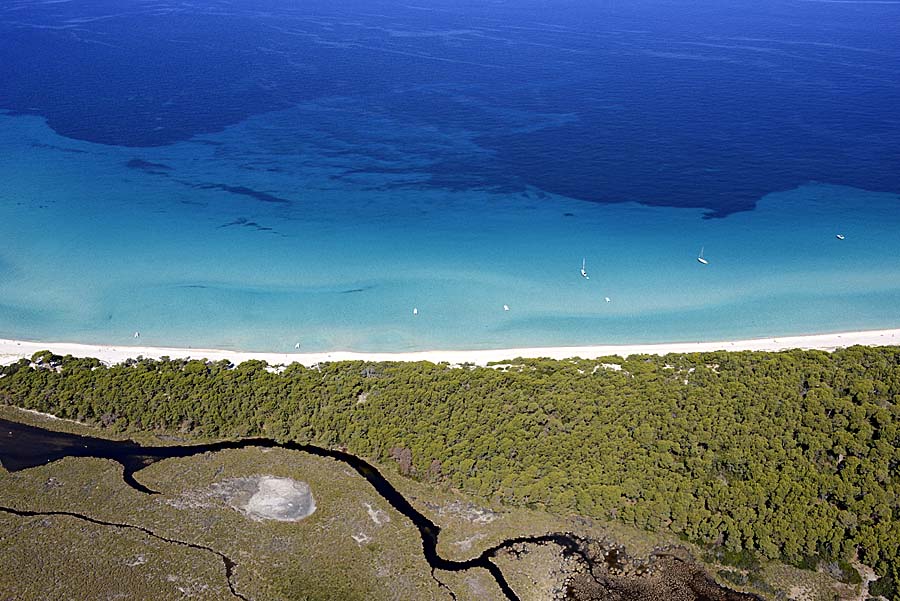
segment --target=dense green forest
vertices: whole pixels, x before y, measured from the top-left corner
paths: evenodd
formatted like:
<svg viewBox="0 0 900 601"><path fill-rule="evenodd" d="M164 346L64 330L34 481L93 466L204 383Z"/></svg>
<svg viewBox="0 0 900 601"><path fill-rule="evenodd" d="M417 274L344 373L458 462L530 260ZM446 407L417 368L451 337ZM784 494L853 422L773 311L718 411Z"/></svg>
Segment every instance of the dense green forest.
<svg viewBox="0 0 900 601"><path fill-rule="evenodd" d="M0 370L0 402L96 424L117 432L161 430L199 437L265 436L340 447L379 462L398 460L402 472L510 503L621 521L655 531L667 529L693 541L807 566L859 556L883 577L872 586L873 593L900 600L900 348L854 347L840 351L726 352L560 361L519 359L506 366L479 367L424 363L327 362L311 368L294 364L278 371L257 360L244 363L137 359L108 369L95 360L53 356L48 351Z"/></svg>

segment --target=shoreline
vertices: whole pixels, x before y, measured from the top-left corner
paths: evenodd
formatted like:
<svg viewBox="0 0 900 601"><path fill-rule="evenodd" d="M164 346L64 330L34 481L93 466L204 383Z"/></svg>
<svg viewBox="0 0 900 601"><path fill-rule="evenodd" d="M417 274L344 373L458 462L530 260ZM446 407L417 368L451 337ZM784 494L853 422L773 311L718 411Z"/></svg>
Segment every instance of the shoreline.
<svg viewBox="0 0 900 601"><path fill-rule="evenodd" d="M723 351L775 351L795 349L832 351L853 345L878 346L900 345L900 329L890 329L705 342L688 342L517 348L474 350L439 350L404 352L358 352L350 351L282 353L165 347L119 346L58 342L40 342L6 339L0 339L0 366L13 363L23 358L30 358L36 351L49 350L55 354L97 358L105 363L114 364L139 356L157 359L161 357L205 359L215 361L224 359L236 364L250 360L264 360L270 365L287 365L295 362L309 367L318 363L355 360L376 362L393 361L412 362L416 361L445 362L453 364L471 363L479 365L518 358L538 358L565 359L577 357L588 359L609 356L625 357L637 354L665 355L671 353L682 353Z"/></svg>

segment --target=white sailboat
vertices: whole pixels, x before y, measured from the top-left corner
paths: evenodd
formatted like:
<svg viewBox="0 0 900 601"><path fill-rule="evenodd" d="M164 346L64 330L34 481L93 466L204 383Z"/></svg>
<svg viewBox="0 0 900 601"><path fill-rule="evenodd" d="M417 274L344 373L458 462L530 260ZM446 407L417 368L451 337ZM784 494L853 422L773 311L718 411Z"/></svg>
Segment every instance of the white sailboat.
<svg viewBox="0 0 900 601"><path fill-rule="evenodd" d="M836 234L836 238L839 240L844 240L845 238L846 237L842 234Z"/></svg>
<svg viewBox="0 0 900 601"><path fill-rule="evenodd" d="M583 257L583 260L580 272L583 278L588 279L589 279L589 275L587 274L585 264L585 260Z"/></svg>
<svg viewBox="0 0 900 601"><path fill-rule="evenodd" d="M697 256L697 261L702 264L704 265L708 265L709 263L707 259L705 259L703 255L705 247L701 247L701 249L698 258Z"/></svg>

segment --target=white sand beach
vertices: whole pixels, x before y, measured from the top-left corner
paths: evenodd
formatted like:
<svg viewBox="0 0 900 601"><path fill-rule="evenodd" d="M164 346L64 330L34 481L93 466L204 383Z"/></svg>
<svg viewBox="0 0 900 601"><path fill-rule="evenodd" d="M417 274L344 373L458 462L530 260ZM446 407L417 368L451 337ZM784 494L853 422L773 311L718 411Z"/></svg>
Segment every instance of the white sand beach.
<svg viewBox="0 0 900 601"><path fill-rule="evenodd" d="M10 364L22 358L30 358L36 351L49 350L56 354L96 358L108 364L120 363L127 359L136 357L157 358L161 357L206 359L214 361L225 359L236 364L249 360L262 360L272 365L290 364L295 362L308 366L324 362L351 360L376 361L413 361L448 362L452 364L470 363L478 365L518 358L533 358L542 357L561 359L577 357L590 358L644 354L664 355L670 353L706 352L719 350L738 351L744 350L773 351L798 348L829 351L854 345L880 346L900 345L900 329L877 330L710 342L684 342L649 344L519 348L476 350L441 350L395 353L386 352L368 353L343 351L306 353L302 352L288 353L248 352L227 350L129 346L111 346L58 342L40 342L0 339L0 364Z"/></svg>

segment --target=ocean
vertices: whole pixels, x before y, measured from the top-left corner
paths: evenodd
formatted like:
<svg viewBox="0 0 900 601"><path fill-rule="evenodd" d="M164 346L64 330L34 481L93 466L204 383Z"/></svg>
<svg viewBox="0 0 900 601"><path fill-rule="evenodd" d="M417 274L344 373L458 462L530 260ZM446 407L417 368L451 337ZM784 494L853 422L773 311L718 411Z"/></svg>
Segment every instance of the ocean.
<svg viewBox="0 0 900 601"><path fill-rule="evenodd" d="M710 340L900 327L900 2L648 0L450 2L236 0L232 1L10 0L0 5L0 338L273 351L469 349Z"/></svg>

